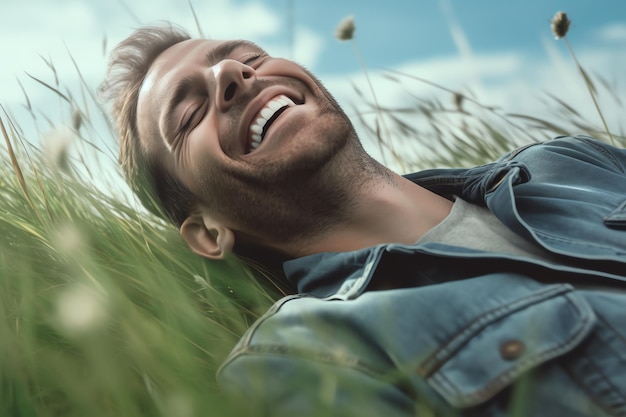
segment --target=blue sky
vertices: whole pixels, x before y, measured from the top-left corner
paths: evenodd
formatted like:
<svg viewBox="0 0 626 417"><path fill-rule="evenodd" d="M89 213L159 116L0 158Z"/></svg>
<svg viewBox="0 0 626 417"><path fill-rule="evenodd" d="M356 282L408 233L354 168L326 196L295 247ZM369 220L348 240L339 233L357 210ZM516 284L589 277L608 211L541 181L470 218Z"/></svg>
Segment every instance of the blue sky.
<svg viewBox="0 0 626 417"><path fill-rule="evenodd" d="M374 65L394 66L411 58L423 58L459 53L450 29L451 22L459 25L465 33L472 48L477 52L494 52L506 50L514 50L531 54L541 53L541 41L549 34L549 21L557 11L566 10L575 23L569 36L572 43L592 44L603 40L598 36L597 29L612 24L626 26L626 3L619 0L596 2L585 0L556 1L552 0L511 1L493 0L467 1L462 0L361 1L356 0L311 2L294 0L294 20L321 33L332 33L336 24L345 15L355 15L358 27L357 37L366 61ZM354 66L354 57L341 53L343 49L336 43L328 42L325 59L320 61L319 70L333 72L341 72ZM621 48L626 47L626 39L621 38ZM289 3L283 1L270 3Z"/></svg>
<svg viewBox="0 0 626 417"><path fill-rule="evenodd" d="M512 111L542 113L541 95L546 91L554 92L593 117L591 103L563 43L553 40L548 23L556 11L566 11L574 23L568 37L584 67L616 83L616 92L624 98L626 91L626 2L619 0L532 0L522 1L490 0L272 0L191 0L205 34L214 38L246 38L255 41L273 54L291 57L315 72L344 105L358 103L351 84L366 90L364 75L352 46L333 37L337 23L348 15L353 15L357 26L356 44L371 75L379 98L384 103L396 104L403 99L398 86L388 86L378 74L382 67L408 72L455 90L470 90L484 102ZM0 103L7 107L24 126L31 126L23 111L24 96L15 78L21 81L32 103L51 119L37 134L43 136L69 122L69 113L58 109L58 99L29 78L26 72L52 84L54 77L42 57L53 62L60 82L77 92L78 78L68 52L72 54L87 83L94 88L102 78L105 64L103 40L107 51L137 26L168 19L187 28L197 36L195 23L187 2L179 0L20 0L0 0L0 44L3 60L0 70ZM424 85L415 85L416 93L429 97L443 93ZM607 109L611 122L624 124L622 115Z"/></svg>

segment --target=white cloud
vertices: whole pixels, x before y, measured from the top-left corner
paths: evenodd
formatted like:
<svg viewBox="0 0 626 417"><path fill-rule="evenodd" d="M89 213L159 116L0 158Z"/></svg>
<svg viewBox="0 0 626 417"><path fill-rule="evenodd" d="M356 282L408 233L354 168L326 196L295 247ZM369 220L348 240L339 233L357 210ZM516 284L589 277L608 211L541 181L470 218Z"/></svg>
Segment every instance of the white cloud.
<svg viewBox="0 0 626 417"><path fill-rule="evenodd" d="M280 16L259 2L250 2L237 4L231 0L222 0L200 1L191 1L199 24L204 35L210 38L221 39L227 39L240 38L254 40L264 36L275 35L280 29L282 24ZM196 25L191 9L186 2L179 2L168 0L154 0L150 1L134 0L127 3L132 13L141 19L141 23L133 23L133 27L141 25L156 23L165 19L182 26L192 32L192 36L197 36ZM119 40L129 34L120 30L118 34Z"/></svg>
<svg viewBox="0 0 626 417"><path fill-rule="evenodd" d="M301 27L296 30L295 41L295 53L293 60L307 67L311 68L315 66L319 60L323 48L326 41L324 38L315 32L305 27Z"/></svg>
<svg viewBox="0 0 626 417"><path fill-rule="evenodd" d="M93 57L98 58L102 35L101 26L94 10L81 1L70 1L48 2L37 0L29 0L13 3L9 6L0 6L0 43L3 47L3 62L0 68L0 77L3 87L2 102L13 103L23 97L14 79L18 76L24 82L24 72L40 77L46 77L52 84L54 80L52 71L45 63L44 59L51 61L60 78L74 69L68 57L68 49L76 57L88 57L84 66L87 75L96 67L92 65ZM75 78L75 72L70 78Z"/></svg>
<svg viewBox="0 0 626 417"><path fill-rule="evenodd" d="M626 23L615 23L606 26L597 31L596 37L601 41L614 42L622 42L626 41Z"/></svg>
<svg viewBox="0 0 626 417"><path fill-rule="evenodd" d="M272 42L270 41L264 42L260 45L272 56L288 58L310 69L315 67L318 63L325 44L324 38L317 33L305 27L296 27L294 39L293 52L290 49L284 42Z"/></svg>
<svg viewBox="0 0 626 417"><path fill-rule="evenodd" d="M583 80L564 46L548 38L545 44L545 55L530 55L510 51L487 54L475 53L470 63L461 56L444 56L422 61L409 61L392 69L409 75L413 75L454 91L458 91L476 98L481 104L498 108L503 113L519 113L562 123L568 115L558 113L564 108L546 95L549 93L576 109L586 121L601 128L600 119ZM369 71L379 103L384 107L401 107L415 104L417 99L437 99L447 108L454 109L452 93L435 87L427 83L404 77L397 77L401 82L388 81L379 71ZM597 48L579 49L578 59L592 77L598 74L607 79L612 92L617 98L626 96L626 82L622 73L614 74L615 70L626 67L626 56L615 53L612 48ZM352 85L359 87L367 101L372 102L372 97L364 73L358 72L346 76L324 75L320 77L348 112L354 116L355 108L361 110L366 108L364 100L356 94ZM600 106L612 132L624 132L626 124L623 118L624 108L597 82ZM377 144L365 142L366 148L377 158L381 159ZM477 84L467 79L470 73L481 81ZM415 118L404 118L411 124L418 126ZM369 119L376 115L369 112ZM578 133L573 126L572 134ZM536 137L539 141L547 137Z"/></svg>
<svg viewBox="0 0 626 417"><path fill-rule="evenodd" d="M467 61L457 56L445 56L422 61L409 61L392 69L408 75L407 77L397 77L403 82L397 83L386 80L380 72L369 71L379 100L383 104L391 105L400 103L399 97L406 96L407 90L424 98L450 96L450 93L423 82L410 80L410 74L452 90L467 93L468 89L482 102L487 105L496 105L512 111L525 111L530 112L537 109L537 97L547 91L557 95L563 99L571 101L573 105L580 105L589 95L579 74L572 60L564 50L558 51L553 42L546 45L546 56L537 56L527 55L517 52L505 52L486 54L475 54L472 63L473 68L468 67ZM579 60L591 75L597 73L611 79L611 68L623 68L626 63L626 57L616 54L610 49L595 49L581 49L578 55ZM349 82L354 83L369 97L369 91L363 73L355 73L344 76L325 76L321 77L344 103L356 99ZM481 81L482 86L478 88L467 80L467 73L477 74ZM614 87L619 89L619 83Z"/></svg>
<svg viewBox="0 0 626 417"><path fill-rule="evenodd" d="M2 32L15 35L17 41L21 35L39 32L46 33L41 39L44 43L55 38L74 37L81 36L85 33L96 30L100 27L99 20L94 8L84 1L78 0L64 0L52 2L41 0L23 0L25 1L6 3L1 6L0 20Z"/></svg>
<svg viewBox="0 0 626 417"><path fill-rule="evenodd" d="M399 106L410 101L410 94L426 99L435 97L444 99L447 104L453 94L446 90L459 91L468 94L468 87L483 101L487 101L488 97L481 97L481 93L489 91L476 90L476 86L468 80L468 73L472 73L487 81L482 84L501 87L516 80L522 71L524 64L523 56L510 52L486 55L476 54L472 62L472 69L468 66L467 61L457 56L445 56L422 61L417 60L409 61L390 69L395 72L375 71L368 71L379 103L383 106ZM372 101L372 96L364 74L360 72L344 76L325 76L321 77L342 104L349 106L352 104L362 102L354 92L353 83L361 90L367 100ZM399 81L389 80L384 74L390 75ZM439 88L433 84L443 87Z"/></svg>

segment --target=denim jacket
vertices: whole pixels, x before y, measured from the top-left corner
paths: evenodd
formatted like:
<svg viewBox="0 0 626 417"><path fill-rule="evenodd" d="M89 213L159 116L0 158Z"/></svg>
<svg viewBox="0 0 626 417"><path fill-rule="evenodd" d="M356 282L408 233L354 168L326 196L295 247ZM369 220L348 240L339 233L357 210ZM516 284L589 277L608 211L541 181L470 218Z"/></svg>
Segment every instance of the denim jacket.
<svg viewBox="0 0 626 417"><path fill-rule="evenodd" d="M510 229L564 260L560 265L509 254L488 252L435 243L407 245L387 244L352 252L316 254L285 263L286 276L298 286L299 294L283 298L249 329L218 372L218 383L242 404L245 415L266 416L500 416L515 413L520 416L626 416L626 151L581 136L560 138L518 149L493 163L474 168L428 170L406 176L412 181L443 196L456 196L487 207Z"/></svg>

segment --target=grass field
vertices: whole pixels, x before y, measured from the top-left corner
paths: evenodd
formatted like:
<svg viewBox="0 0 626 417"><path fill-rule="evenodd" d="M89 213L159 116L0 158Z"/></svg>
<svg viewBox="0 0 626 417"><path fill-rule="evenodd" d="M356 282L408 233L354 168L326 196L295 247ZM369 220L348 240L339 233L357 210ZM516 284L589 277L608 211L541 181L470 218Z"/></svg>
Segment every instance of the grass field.
<svg viewBox="0 0 626 417"><path fill-rule="evenodd" d="M56 150L42 145L37 138L24 137L7 109L1 112L3 144L0 148L0 280L0 416L160 416L231 415L229 405L220 397L214 382L214 371L248 325L281 294L265 280L256 280L252 271L233 260L212 264L192 254L182 242L176 230L143 211L118 188L120 182L108 181L109 186L93 185L103 176L119 177L119 172L100 172L107 165L97 163L110 157L99 148L100 138L111 134L97 129L95 119L101 117L101 110L94 98L92 86L84 85L80 100L69 95L60 83L40 86L58 92L61 105L67 107L67 120L50 121L73 140L56 139ZM540 118L490 109L460 93L450 92L457 105L417 99L403 109L381 109L394 144L380 132L380 117L356 117L368 134L410 170L434 166L467 166L485 162L522 143L563 133L586 133L608 142L610 138L595 115L583 115L552 95L554 114ZM611 87L601 82L595 94L611 97ZM415 74L388 74L404 84ZM611 133L617 144L626 145L622 130ZM617 96L614 104L624 110ZM431 152L419 152L427 147Z"/></svg>

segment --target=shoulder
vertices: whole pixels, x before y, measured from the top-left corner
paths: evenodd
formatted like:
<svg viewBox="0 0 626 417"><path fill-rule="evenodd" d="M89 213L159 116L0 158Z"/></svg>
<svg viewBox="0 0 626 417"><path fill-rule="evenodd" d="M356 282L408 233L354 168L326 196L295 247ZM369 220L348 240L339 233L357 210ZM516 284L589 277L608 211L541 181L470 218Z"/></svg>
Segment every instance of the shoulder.
<svg viewBox="0 0 626 417"><path fill-rule="evenodd" d="M376 366L372 366L371 361L367 364L357 356L357 349L350 349L358 339L358 329L363 327L362 318L353 304L335 299L326 299L303 295L292 295L279 300L259 319L247 331L235 347L218 372L218 377L243 358L249 357L264 358L268 361L304 360L354 368L360 371L376 373ZM377 310L378 306L372 304L371 309Z"/></svg>
<svg viewBox="0 0 626 417"><path fill-rule="evenodd" d="M333 394L328 404L334 407L349 406L350 411L340 415L363 415L352 411L378 410L377 415L414 415L411 409L418 397L438 398L455 407L473 406L488 400L506 387L520 375L538 365L560 356L577 346L591 330L596 318L586 302L567 285L544 285L516 274L499 273L437 285L365 293L356 299L344 301L295 296L282 299L250 329L218 374L218 382L223 389L241 399L243 394L256 407L268 407L267 412L254 415L305 415L323 403L330 389ZM514 358L508 356L507 345L501 343L511 340L523 348L524 355ZM537 328L538 319L545 325ZM466 294L487 295L470 297Z"/></svg>
<svg viewBox="0 0 626 417"><path fill-rule="evenodd" d="M578 135L574 136L560 136L548 141L525 145L503 156L500 161L516 160L526 163L538 160L545 162L560 164L564 163L571 164L583 164L596 166L623 173L626 172L626 150L611 145L585 135Z"/></svg>

